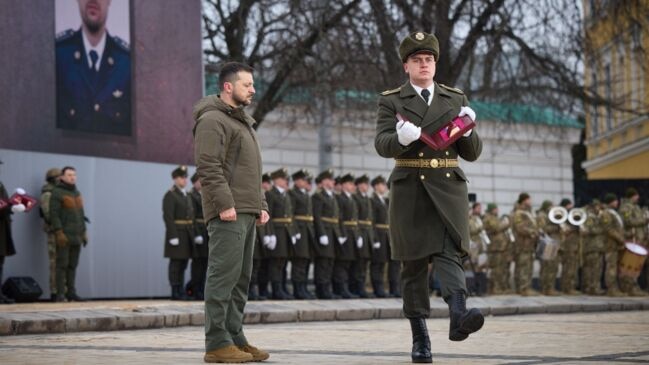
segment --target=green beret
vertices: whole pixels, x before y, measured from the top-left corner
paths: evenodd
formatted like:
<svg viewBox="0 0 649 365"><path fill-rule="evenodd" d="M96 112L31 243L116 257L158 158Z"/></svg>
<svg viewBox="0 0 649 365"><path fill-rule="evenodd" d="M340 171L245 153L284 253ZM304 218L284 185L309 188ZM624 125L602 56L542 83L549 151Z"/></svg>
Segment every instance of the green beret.
<svg viewBox="0 0 649 365"><path fill-rule="evenodd" d="M198 181L199 178L197 173L194 173L191 177L191 182L194 183L197 181Z"/></svg>
<svg viewBox="0 0 649 365"><path fill-rule="evenodd" d="M414 32L404 38L399 47L399 54L403 63L405 63L410 55L420 52L427 52L432 53L436 61L439 59L439 43L436 37L432 34L421 32Z"/></svg>
<svg viewBox="0 0 649 365"><path fill-rule="evenodd" d="M385 178L381 175L380 175L371 180L371 185L374 186L378 184L386 184L386 182Z"/></svg>
<svg viewBox="0 0 649 365"><path fill-rule="evenodd" d="M606 193L603 199L603 200L605 204L609 204L614 201L617 200L617 196L615 194L611 193Z"/></svg>
<svg viewBox="0 0 649 365"><path fill-rule="evenodd" d="M541 207L542 210L548 210L551 206L552 208L553 203L549 200L544 200Z"/></svg>
<svg viewBox="0 0 649 365"><path fill-rule="evenodd" d="M493 203L488 203L487 207L487 211L491 211L498 208L497 204Z"/></svg>
<svg viewBox="0 0 649 365"><path fill-rule="evenodd" d="M625 196L627 197L625 198L630 198L636 195L639 195L638 190L633 187L629 187L626 191Z"/></svg>
<svg viewBox="0 0 649 365"><path fill-rule="evenodd" d="M530 195L528 193L524 192L522 193L520 193L520 194L517 201L519 204L526 200L530 198Z"/></svg>
<svg viewBox="0 0 649 365"><path fill-rule="evenodd" d="M349 173L346 174L340 177L340 181L341 185L343 183L350 182L354 182L355 178L353 174Z"/></svg>
<svg viewBox="0 0 649 365"><path fill-rule="evenodd" d="M363 175L355 179L355 183L356 185L364 183L369 183L369 177L365 174L363 174Z"/></svg>
<svg viewBox="0 0 649 365"><path fill-rule="evenodd" d="M285 168L283 167L270 173L270 176L272 180L280 178L288 179L288 170Z"/></svg>
<svg viewBox="0 0 649 365"><path fill-rule="evenodd" d="M171 175L173 179L177 178L178 177L187 177L188 175L188 173L187 166L182 165L173 170Z"/></svg>

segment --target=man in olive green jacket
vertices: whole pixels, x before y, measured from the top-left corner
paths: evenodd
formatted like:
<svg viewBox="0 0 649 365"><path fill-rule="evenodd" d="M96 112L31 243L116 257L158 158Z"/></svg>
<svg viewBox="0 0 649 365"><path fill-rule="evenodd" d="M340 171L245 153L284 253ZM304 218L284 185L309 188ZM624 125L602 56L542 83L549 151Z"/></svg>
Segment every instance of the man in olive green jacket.
<svg viewBox="0 0 649 365"><path fill-rule="evenodd" d="M82 244L85 246L88 242L83 204L81 194L76 188L76 182L77 178L76 171L73 167L64 167L61 172L60 182L53 191L50 200L50 217L52 229L55 233L57 248L56 273L57 293L56 302L68 301L83 301L76 293L75 281L77 268Z"/></svg>
<svg viewBox="0 0 649 365"><path fill-rule="evenodd" d="M47 244L49 263L50 293L52 302L56 300L56 241L54 232L51 227L50 208L50 201L52 193L59 181L61 170L58 168L51 168L46 173L45 181L46 181L41 190L40 203L40 215L44 222L43 228L47 237Z"/></svg>
<svg viewBox="0 0 649 365"><path fill-rule="evenodd" d="M433 362L425 319L430 311L428 288L428 263L432 260L441 283L443 296L449 305L451 320L449 338L459 342L482 327L484 319L478 309L467 310L465 300L467 293L465 278L461 262L469 247L469 235L467 211L468 201L467 180L457 161L458 156L468 161L476 161L482 150L482 143L476 131L470 131L446 149L434 150L419 140L421 135L435 133L456 117L467 115L475 121L475 113L467 106L468 100L462 91L434 82L435 67L439 56L439 43L434 35L418 32L409 35L401 43L399 51L409 81L400 87L383 92L379 99L375 143L376 151L383 157L396 159L396 166L391 175L390 231L393 258L403 261L402 276L405 316L410 320L413 337L412 361Z"/></svg>
<svg viewBox="0 0 649 365"><path fill-rule="evenodd" d="M601 224L604 228L605 236L605 266L604 281L606 285L607 295L615 297L626 296L619 288L618 277L618 266L620 253L625 249L624 243L624 231L623 220L616 210L618 208L619 202L616 195L612 193L607 193L604 197L605 206L601 214Z"/></svg>
<svg viewBox="0 0 649 365"><path fill-rule="evenodd" d="M515 268L514 273L516 290L518 294L525 296L533 296L539 294L531 288L532 283L534 256L538 241L539 235L539 231L536 220L533 214L531 198L529 194L522 192L519 196L514 208L513 217L513 231L515 236L514 253Z"/></svg>
<svg viewBox="0 0 649 365"><path fill-rule="evenodd" d="M619 212L623 220L624 226L624 236L626 241L634 242L646 248L649 248L649 242L647 228L647 219L644 213L638 204L640 196L638 191L634 188L630 186L627 190L620 206ZM626 276L620 277L620 289L632 296L647 296L646 292L640 289L637 278ZM649 264L649 260L645 260L644 271L647 278L647 282L649 282L649 271L647 267Z"/></svg>
<svg viewBox="0 0 649 365"><path fill-rule="evenodd" d="M199 178L201 182L204 219L208 222L209 246L208 271L205 292L205 341L206 351L204 362L238 362L261 361L268 359L270 354L249 344L242 327L243 316L251 276L256 224L264 224L269 220L268 209L261 187L262 163L258 138L253 128L254 120L244 111L244 107L250 104L254 93L252 68L244 64L231 62L222 67L219 77L221 95L210 95L199 101L194 108L195 159Z"/></svg>

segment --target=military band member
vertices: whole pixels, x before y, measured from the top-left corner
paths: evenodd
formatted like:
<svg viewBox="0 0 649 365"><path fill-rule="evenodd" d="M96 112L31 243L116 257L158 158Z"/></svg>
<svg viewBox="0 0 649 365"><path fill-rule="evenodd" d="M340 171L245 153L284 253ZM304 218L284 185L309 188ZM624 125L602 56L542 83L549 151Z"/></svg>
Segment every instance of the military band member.
<svg viewBox="0 0 649 365"><path fill-rule="evenodd" d="M477 202L472 205L469 217L469 231L471 243L470 242L469 257L465 259L465 271L469 271L473 273L474 277L474 286L475 294L479 295L483 295L487 292L486 283L486 273L488 266L487 257L486 253L490 242L484 228L484 224L482 220L482 205Z"/></svg>
<svg viewBox="0 0 649 365"><path fill-rule="evenodd" d="M562 240L559 249L559 257L561 262L562 272L560 280L561 291L565 294L572 295L576 295L580 293L576 289L577 275L580 263L580 248L581 244L580 227L565 222L561 229L563 229ZM568 199L562 199L560 205L569 211L574 207L573 203Z"/></svg>
<svg viewBox="0 0 649 365"><path fill-rule="evenodd" d="M545 259L541 260L540 277L540 283L542 294L550 296L555 296L559 294L555 289L556 278L558 273L558 267L559 261L558 257L550 259ZM560 244L561 240L561 229L560 225L553 223L549 220L549 211L553 205L551 201L545 200L537 214L537 222L538 228L550 237L556 244Z"/></svg>
<svg viewBox="0 0 649 365"><path fill-rule="evenodd" d="M488 265L490 269L490 280L489 293L494 295L505 294L509 294L509 284L510 250L511 240L506 231L511 227L511 222L509 218L503 219L499 218L499 207L494 203L487 204L487 211L483 220L485 230L491 242L488 246Z"/></svg>
<svg viewBox="0 0 649 365"><path fill-rule="evenodd" d="M266 199L269 208L270 220L267 230L267 235L264 239L265 253L269 261L269 277L271 282L272 292L272 298L282 300L293 299L292 295L285 291L282 284L284 279L284 272L291 248L297 241L296 232L293 222L293 210L290 198L288 194L288 172L284 167L270 173L273 183L273 188L266 193Z"/></svg>
<svg viewBox="0 0 649 365"><path fill-rule="evenodd" d="M193 254L191 264L191 282L192 286L191 291L195 300L204 300L204 292L207 270L208 248L207 243L209 239L206 223L203 216L201 186L201 184L196 173L190 179L193 186L189 194L192 204L191 208L193 212L195 225L194 229Z"/></svg>
<svg viewBox="0 0 649 365"><path fill-rule="evenodd" d="M530 194L525 193L520 193L513 215L513 229L515 237L514 252L515 269L514 274L517 293L524 296L538 295L531 287L533 269L534 255L539 236L539 231L536 220L532 213L532 206Z"/></svg>
<svg viewBox="0 0 649 365"><path fill-rule="evenodd" d="M350 280L352 280L351 271L352 263L357 259L356 250L363 247L364 243L358 229L358 209L353 196L355 189L354 181L355 177L349 173L340 177L341 193L337 195L337 199L340 212L340 219L339 223L342 236L338 240L336 246L336 257L334 265L333 281L334 293L346 299L358 298L358 295L351 293L349 289Z"/></svg>
<svg viewBox="0 0 649 365"><path fill-rule="evenodd" d="M374 239L372 243L370 274L374 295L379 298L383 298L388 296L385 290L384 281L386 264L390 259L389 224L388 219L388 202L385 196L387 189L385 178L380 175L371 180L372 187L374 191L371 200L373 226L374 230ZM398 289L398 271L396 271L396 276L391 277L388 273L391 289L394 284Z"/></svg>
<svg viewBox="0 0 649 365"><path fill-rule="evenodd" d="M296 299L315 299L315 296L307 290L308 270L311 257L311 249L316 244L315 239L315 234L313 222L313 211L311 199L306 188L310 185L307 180L309 172L303 169L296 172L291 176L294 184L293 188L289 191L289 195L293 208L293 218L295 227L297 231L297 242L292 246L291 261L291 277L293 284L293 293Z"/></svg>
<svg viewBox="0 0 649 365"><path fill-rule="evenodd" d="M600 295L605 294L601 288L600 282L603 266L603 257L605 252L604 229L601 220L601 211L600 202L595 199L587 208L587 214L588 216L583 226L582 232L584 245L583 243L582 288L583 294L594 295Z"/></svg>
<svg viewBox="0 0 649 365"><path fill-rule="evenodd" d="M618 278L618 271L619 253L624 250L624 233L623 220L616 210L620 202L615 194L609 193L604 196L604 202L605 206L601 214L601 221L605 234L605 270L604 279L607 289L607 295L614 297L627 296L619 289Z"/></svg>
<svg viewBox="0 0 649 365"><path fill-rule="evenodd" d="M442 295L449 306L450 316L449 339L460 342L482 327L484 318L478 309L467 310L465 299L467 295L466 281L461 262L469 247L469 235L467 211L468 201L467 180L457 161L458 156L467 161L475 161L481 153L482 143L476 131L468 132L446 150L434 150L419 140L422 133L432 134L459 115L468 115L475 120L475 113L468 106L468 100L462 91L434 82L435 67L439 56L439 43L434 35L421 32L409 34L400 44L399 53L409 80L401 87L383 92L379 100L375 145L377 152L383 157L396 159L396 165L391 176L389 217L393 259L402 260L402 287L404 295L404 314L410 321L413 337L412 362L433 362L425 319L430 315L428 280L428 264L432 260L442 288ZM407 120L398 122L397 113Z"/></svg>
<svg viewBox="0 0 649 365"><path fill-rule="evenodd" d="M334 191L334 180L333 171L329 169L322 172L316 177L316 183L320 184L320 189L312 196L312 200L314 220L314 225L316 237L316 243L313 247L314 259L314 279L316 287L316 296L320 299L340 299L338 295L332 293L331 289L334 263L335 257L335 248L341 235L339 224L339 209L336 197Z"/></svg>
<svg viewBox="0 0 649 365"><path fill-rule="evenodd" d="M647 227L647 219L638 203L640 197L638 192L634 187L629 187L625 194L626 199L622 203L620 207L619 212L623 220L624 226L624 236L626 241L634 242L646 248L649 246ZM648 294L643 292L638 285L637 280L623 275L621 278L621 289L628 294L634 296L644 296ZM649 271L647 267L649 260L645 260L645 272L649 277Z"/></svg>
<svg viewBox="0 0 649 365"><path fill-rule="evenodd" d="M362 298L369 298L374 296L367 292L365 287L368 267L371 257L372 245L375 243L372 219L372 202L369 193L369 176L363 175L354 180L356 192L352 195L357 209L358 229L359 238L357 238L357 243L355 252L356 258L351 265L350 291L354 294Z"/></svg>
<svg viewBox="0 0 649 365"><path fill-rule="evenodd" d="M47 236L47 244L49 263L49 282L50 286L51 300L55 302L57 293L56 284L56 237L51 225L50 206L50 202L52 193L59 181L61 174L61 170L58 168L51 168L46 173L45 181L46 181L41 190L40 203L40 213L44 223L43 228Z"/></svg>
<svg viewBox="0 0 649 365"><path fill-rule="evenodd" d="M193 245L196 235L194 231L194 218L190 198L184 190L187 184L188 171L186 166L180 166L173 170L171 175L175 185L165 193L163 200L163 218L166 230L165 237L165 242L164 257L169 258L168 276L171 289L171 300L189 300L183 289L184 285L184 274L189 260L193 255Z"/></svg>

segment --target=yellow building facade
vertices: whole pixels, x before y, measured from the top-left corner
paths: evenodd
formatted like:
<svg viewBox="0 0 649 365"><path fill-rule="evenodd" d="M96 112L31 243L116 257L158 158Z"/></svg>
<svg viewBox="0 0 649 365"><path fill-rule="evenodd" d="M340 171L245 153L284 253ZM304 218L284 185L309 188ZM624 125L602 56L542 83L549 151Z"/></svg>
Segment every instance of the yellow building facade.
<svg viewBox="0 0 649 365"><path fill-rule="evenodd" d="M612 103L586 107L586 134L587 160L582 164L590 180L649 179L649 0L614 1L606 0L583 0L585 33L585 80L587 91L602 97Z"/></svg>

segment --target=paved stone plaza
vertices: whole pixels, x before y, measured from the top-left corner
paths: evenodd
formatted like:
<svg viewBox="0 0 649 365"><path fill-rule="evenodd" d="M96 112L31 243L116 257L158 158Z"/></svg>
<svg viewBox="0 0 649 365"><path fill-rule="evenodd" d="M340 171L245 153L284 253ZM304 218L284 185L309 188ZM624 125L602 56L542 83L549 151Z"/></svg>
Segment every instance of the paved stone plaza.
<svg viewBox="0 0 649 365"><path fill-rule="evenodd" d="M448 319L430 319L429 323L435 364L615 364L649 363L649 313L641 311L626 312L575 313L567 314L537 314L488 317L482 330L463 342L455 343L447 340ZM0 364L202 364L203 346L203 328L198 326L142 330L13 336L0 337ZM408 323L405 319L268 324L246 325L247 336L253 343L272 352L268 364L380 364L409 363L410 333Z"/></svg>

